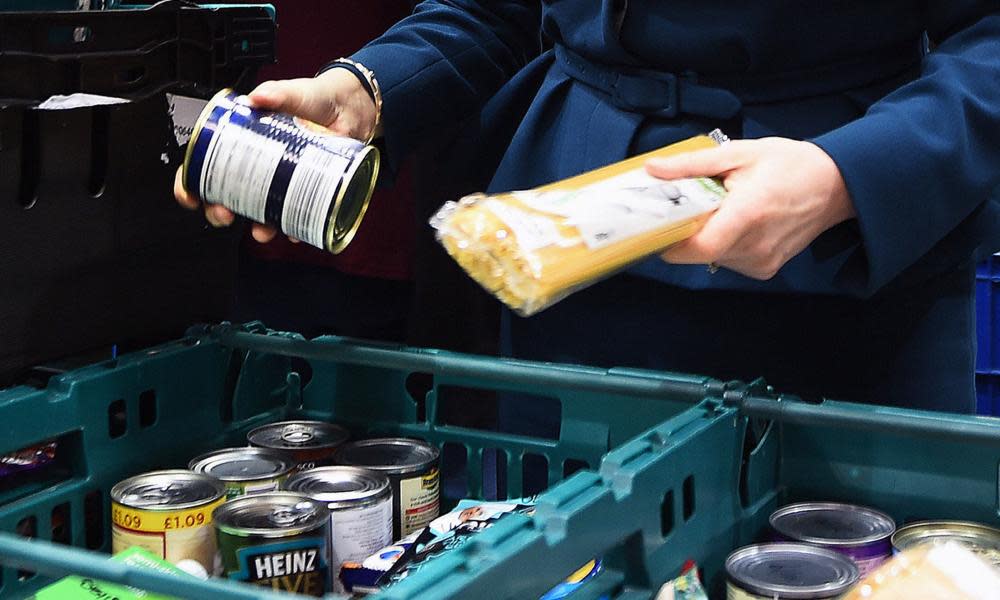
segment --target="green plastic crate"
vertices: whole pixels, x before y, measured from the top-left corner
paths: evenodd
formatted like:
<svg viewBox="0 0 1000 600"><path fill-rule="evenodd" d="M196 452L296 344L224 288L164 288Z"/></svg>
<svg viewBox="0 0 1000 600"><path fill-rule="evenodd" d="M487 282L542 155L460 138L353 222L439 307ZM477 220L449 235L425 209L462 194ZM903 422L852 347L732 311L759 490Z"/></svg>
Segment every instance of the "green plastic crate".
<svg viewBox="0 0 1000 600"><path fill-rule="evenodd" d="M45 390L14 389L0 394L0 453L56 436L75 456L51 480L0 494L0 531L11 532L33 517L37 538L51 538L54 511L68 512L71 523L55 536L74 545L107 550L107 500L94 509L112 483L135 472L182 464L196 452L240 441L247 428L293 415L335 419L360 433L396 433L424 438L466 456L464 495L483 496L483 452L497 448L506 458L508 496L520 496L523 456L546 457L551 488L540 497L534 518L511 516L381 595L378 599L536 598L593 556L604 556L606 570L573 598L648 598L690 558L698 561L714 589L719 590L721 562L731 550L760 536L770 511L782 502L805 499L847 500L882 507L902 522L918 518L961 518L997 523L1000 506L1000 421L830 402L817 405L775 395L765 388L672 374L548 365L362 344L335 338L306 341L294 336L226 326L195 332L183 341L54 378ZM96 554L8 534L0 535L1 597L22 597L58 574L77 573L194 598L287 598L230 582L199 582L127 569ZM438 417L439 401L457 393L479 398L470 388L539 395L558 399L562 412L559 439L540 439L446 425ZM583 463L591 466L563 480L567 468ZM18 568L44 574L22 580ZM421 387L422 373L434 378L429 390ZM88 512L101 518L88 528Z"/></svg>

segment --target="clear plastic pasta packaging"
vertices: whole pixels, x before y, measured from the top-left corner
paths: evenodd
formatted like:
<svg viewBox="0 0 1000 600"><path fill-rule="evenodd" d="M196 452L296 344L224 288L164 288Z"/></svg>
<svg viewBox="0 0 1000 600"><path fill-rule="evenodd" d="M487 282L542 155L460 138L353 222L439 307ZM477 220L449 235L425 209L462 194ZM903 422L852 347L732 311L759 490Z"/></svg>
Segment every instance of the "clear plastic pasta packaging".
<svg viewBox="0 0 1000 600"><path fill-rule="evenodd" d="M956 542L948 542L943 544L925 544L905 550L860 581L853 589L844 596L844 600L1000 600L1000 572L968 548Z"/></svg>
<svg viewBox="0 0 1000 600"><path fill-rule="evenodd" d="M657 179L644 171L646 160L714 147L728 140L719 130L539 188L492 195L478 193L444 205L431 220L438 240L455 261L477 282L520 315L531 316L579 290L695 234L718 207L726 193L720 182L710 178Z"/></svg>

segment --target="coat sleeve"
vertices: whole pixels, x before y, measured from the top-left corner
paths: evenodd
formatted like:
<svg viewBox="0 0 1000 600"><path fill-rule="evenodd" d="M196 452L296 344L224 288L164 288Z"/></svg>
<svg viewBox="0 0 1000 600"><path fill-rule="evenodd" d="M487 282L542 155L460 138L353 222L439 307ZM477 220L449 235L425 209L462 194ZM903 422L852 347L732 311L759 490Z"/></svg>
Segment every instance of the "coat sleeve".
<svg viewBox="0 0 1000 600"><path fill-rule="evenodd" d="M473 115L519 70L540 52L541 6L538 0L428 0L417 5L413 15L401 21L351 57L373 71L383 93L383 118L384 143L391 168L395 165L427 136Z"/></svg>
<svg viewBox="0 0 1000 600"><path fill-rule="evenodd" d="M842 173L856 209L864 259L848 263L862 266L842 275L844 285L859 294L872 294L914 263L985 202L1000 183L1000 14L994 1L931 0L927 5L928 34L934 49L925 56L919 77L872 105L863 117L812 140L830 155Z"/></svg>

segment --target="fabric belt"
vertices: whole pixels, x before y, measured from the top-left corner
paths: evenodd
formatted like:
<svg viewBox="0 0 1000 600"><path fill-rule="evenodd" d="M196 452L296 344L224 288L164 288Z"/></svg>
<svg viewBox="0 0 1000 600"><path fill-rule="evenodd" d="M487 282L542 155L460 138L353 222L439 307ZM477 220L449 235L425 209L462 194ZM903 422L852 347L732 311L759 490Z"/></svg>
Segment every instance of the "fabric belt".
<svg viewBox="0 0 1000 600"><path fill-rule="evenodd" d="M669 72L607 65L584 57L563 45L555 44L554 51L557 62L565 74L577 81L607 94L613 104L620 109L645 115L672 118L684 114L722 120L733 118L740 113L744 103L781 101L860 88L915 72L921 58L918 43L902 45L887 52L885 56L869 57L855 63L824 66L802 73L768 79L762 78L748 82L735 82L731 85L701 82L693 75L679 75Z"/></svg>
<svg viewBox="0 0 1000 600"><path fill-rule="evenodd" d="M738 114L742 106L740 99L733 93L720 88L701 85L672 73L637 69L621 69L590 61L562 45L555 45L555 55L561 68L571 78L608 94L613 104L621 109L646 115L673 118L683 113L718 119L729 119Z"/></svg>

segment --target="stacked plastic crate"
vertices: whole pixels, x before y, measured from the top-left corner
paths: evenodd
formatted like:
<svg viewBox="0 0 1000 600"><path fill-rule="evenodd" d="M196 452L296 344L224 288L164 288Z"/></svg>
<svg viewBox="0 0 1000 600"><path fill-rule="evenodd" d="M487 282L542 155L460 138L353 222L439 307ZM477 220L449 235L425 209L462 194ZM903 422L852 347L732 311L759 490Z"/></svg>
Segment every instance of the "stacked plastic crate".
<svg viewBox="0 0 1000 600"><path fill-rule="evenodd" d="M1000 293L1000 255L995 255L977 265L976 276L976 312L977 344L976 375L977 413L987 415L1000 415L1000 330Z"/></svg>

